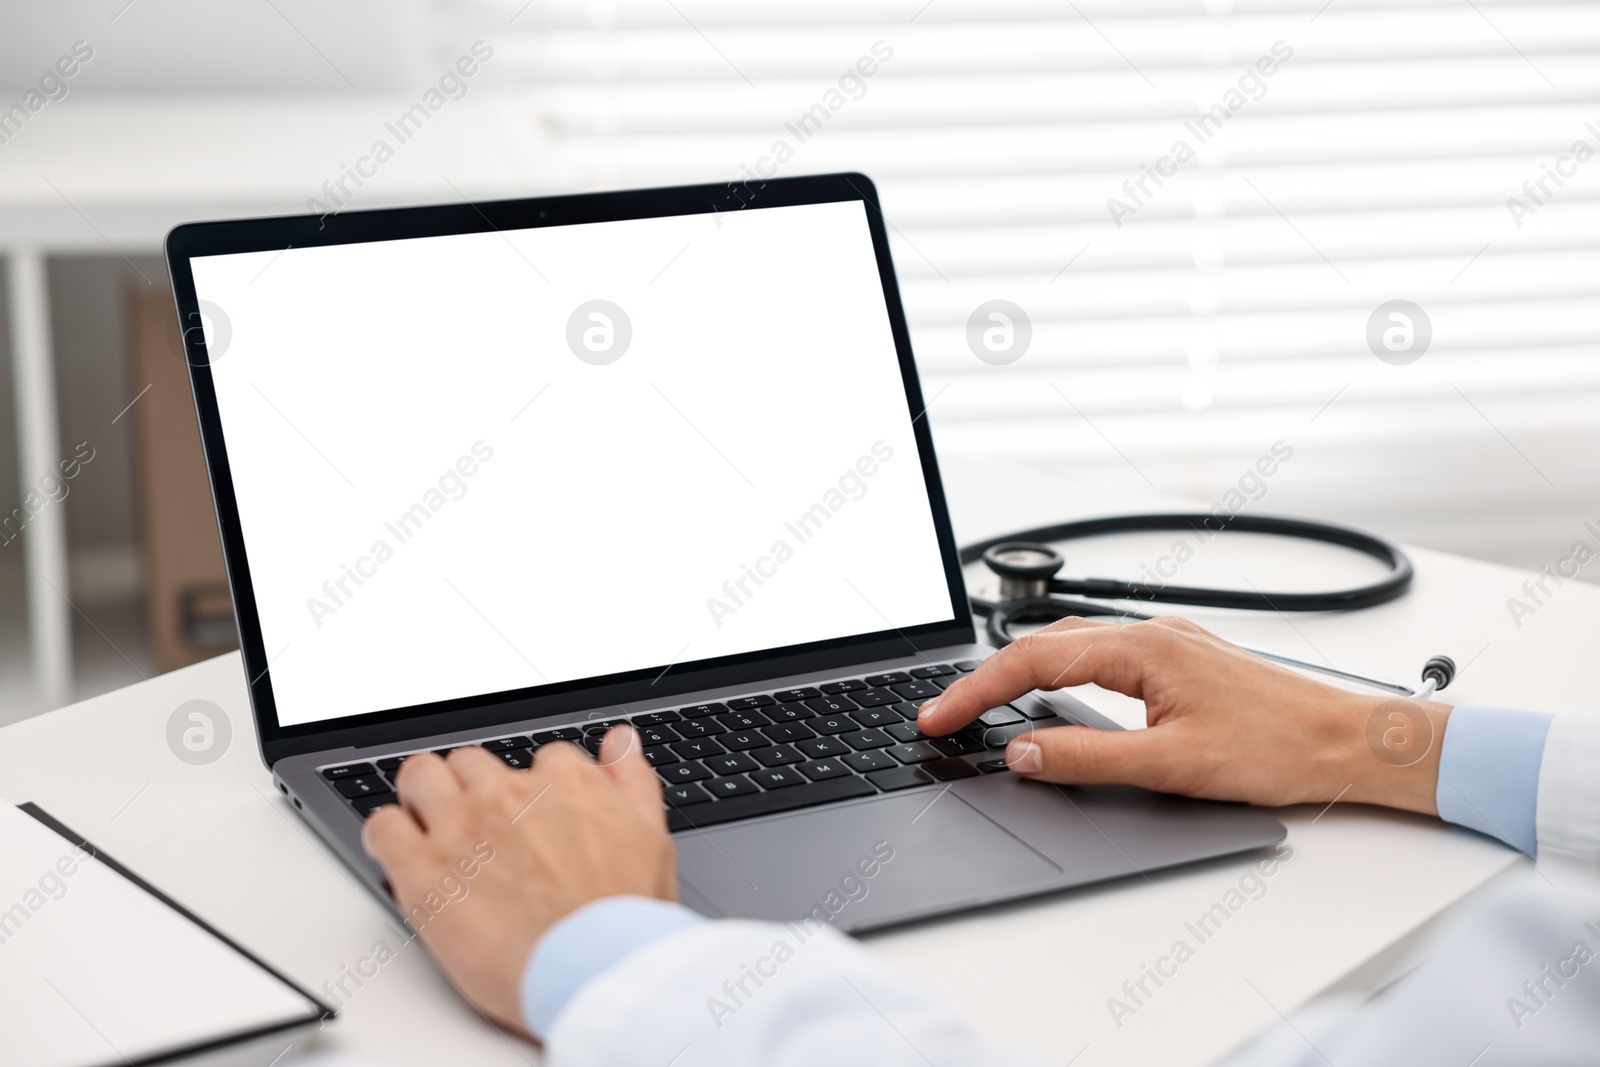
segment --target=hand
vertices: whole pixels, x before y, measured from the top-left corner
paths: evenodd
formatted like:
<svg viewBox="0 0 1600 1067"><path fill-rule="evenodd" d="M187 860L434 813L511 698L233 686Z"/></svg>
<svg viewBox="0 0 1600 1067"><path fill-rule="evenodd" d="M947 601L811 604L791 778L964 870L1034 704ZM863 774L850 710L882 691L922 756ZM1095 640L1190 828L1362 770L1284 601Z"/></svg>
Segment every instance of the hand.
<svg viewBox="0 0 1600 1067"><path fill-rule="evenodd" d="M401 805L380 807L367 821L363 835L364 848L383 869L406 919L460 993L491 1018L524 1034L518 986L535 944L556 922L589 902L619 894L676 900L675 853L666 828L660 785L631 726L614 727L604 738L598 764L576 745L560 743L540 747L531 769L515 771L478 746L456 749L445 760L427 752L405 760L396 782Z"/></svg>
<svg viewBox="0 0 1600 1067"><path fill-rule="evenodd" d="M1269 805L1345 800L1380 804L1434 815L1439 755L1450 707L1438 703L1362 695L1316 682L1238 648L1185 619L1163 618L1127 625L1073 618L1026 636L994 655L919 710L918 726L927 734L945 734L963 727L983 712L1029 692L1093 683L1146 702L1148 730L1108 731L1069 726L1026 733L1009 743L1006 759L1013 773L1046 781L1081 784L1126 783L1164 792ZM1386 738L1390 712L1404 708L1431 743L1421 757L1396 756L1369 744L1369 721L1378 724L1371 736Z"/></svg>

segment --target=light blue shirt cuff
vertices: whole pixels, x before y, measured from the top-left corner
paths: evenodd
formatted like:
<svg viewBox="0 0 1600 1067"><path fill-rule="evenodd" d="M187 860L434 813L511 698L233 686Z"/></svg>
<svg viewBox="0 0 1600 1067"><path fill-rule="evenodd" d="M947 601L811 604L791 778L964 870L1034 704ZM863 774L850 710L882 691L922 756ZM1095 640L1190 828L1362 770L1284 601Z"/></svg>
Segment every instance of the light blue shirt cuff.
<svg viewBox="0 0 1600 1067"><path fill-rule="evenodd" d="M682 929L707 920L681 905L638 896L617 896L594 901L558 921L535 946L520 981L520 997L523 1020L533 1034L542 1038L568 1001L580 987L644 945Z"/></svg>
<svg viewBox="0 0 1600 1067"><path fill-rule="evenodd" d="M1452 710L1444 735L1436 796L1438 812L1444 820L1489 834L1532 856L1535 851L1538 784L1543 752L1552 716L1548 713L1477 706L1460 706Z"/></svg>

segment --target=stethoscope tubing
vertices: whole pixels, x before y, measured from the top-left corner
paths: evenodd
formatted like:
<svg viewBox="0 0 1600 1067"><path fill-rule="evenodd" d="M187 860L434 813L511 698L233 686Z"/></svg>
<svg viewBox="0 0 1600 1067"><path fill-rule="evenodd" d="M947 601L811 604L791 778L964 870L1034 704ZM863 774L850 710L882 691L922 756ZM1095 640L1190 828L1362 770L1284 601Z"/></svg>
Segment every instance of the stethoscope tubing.
<svg viewBox="0 0 1600 1067"><path fill-rule="evenodd" d="M1414 566L1402 550L1381 538L1345 526L1287 517L1244 515L1219 516L1206 513L1158 513L1104 517L1056 524L993 538L960 548L959 557L963 565L979 561L988 549L1010 542L1060 542L1111 533L1163 531L1181 531L1197 533L1248 532L1299 538L1350 548L1387 564L1391 571L1377 582L1345 589L1311 593L1213 589L1096 578L1050 580L1050 592L1101 599L1185 604L1191 606L1293 612L1348 610L1379 605L1405 594L1414 579Z"/></svg>
<svg viewBox="0 0 1600 1067"><path fill-rule="evenodd" d="M988 642L1001 648L1013 641L1012 623L1056 621L1068 617L1112 617L1123 620L1147 620L1153 616L1129 609L1072 597L1281 612L1336 611L1381 605L1406 593L1414 578L1414 567L1401 549L1382 539L1351 528L1315 521L1273 516L1219 516L1203 513L1161 513L1107 517L1061 523L1008 534L962 547L958 555L963 566L979 561L990 548L1024 542L1044 544L1112 533L1158 531L1250 532L1301 538L1354 549L1387 564L1391 570L1383 579L1363 586L1315 593L1273 593L1163 585L1098 578L1047 580L1049 594L997 601L971 596L972 611L984 619ZM1426 699L1441 687L1439 677L1425 675L1422 686L1413 688L1242 645L1244 650L1273 662L1410 698Z"/></svg>

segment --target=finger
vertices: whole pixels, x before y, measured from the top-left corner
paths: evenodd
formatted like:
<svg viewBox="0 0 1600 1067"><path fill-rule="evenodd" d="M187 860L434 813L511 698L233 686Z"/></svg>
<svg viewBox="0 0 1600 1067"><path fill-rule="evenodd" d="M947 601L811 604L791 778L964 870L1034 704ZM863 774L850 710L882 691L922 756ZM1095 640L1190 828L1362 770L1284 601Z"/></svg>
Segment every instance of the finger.
<svg viewBox="0 0 1600 1067"><path fill-rule="evenodd" d="M1094 729L1080 726L1064 726L1031 732L1015 738L1008 746L1005 759L1012 772L1024 777L1067 784L1127 784L1165 791L1173 784L1174 754L1178 744L1170 726L1127 731Z"/></svg>
<svg viewBox="0 0 1600 1067"><path fill-rule="evenodd" d="M425 831L432 833L449 824L462 803L464 789L461 781L437 754L424 752L407 758L402 765L396 780L396 788L401 801Z"/></svg>
<svg viewBox="0 0 1600 1067"><path fill-rule="evenodd" d="M559 766L564 768L573 765L592 764L592 760L586 750L573 742L558 741L541 745L535 752L533 769L536 773L542 771L547 772Z"/></svg>
<svg viewBox="0 0 1600 1067"><path fill-rule="evenodd" d="M491 785L506 776L517 773L497 757L474 744L453 750L446 759L446 764L466 789L473 790Z"/></svg>
<svg viewBox="0 0 1600 1067"><path fill-rule="evenodd" d="M423 861L427 853L426 839L422 830L410 813L398 805L386 805L376 810L368 818L362 830L362 844L368 855L383 868L392 885L405 880L408 873Z"/></svg>
<svg viewBox="0 0 1600 1067"><path fill-rule="evenodd" d="M599 760L609 776L633 805L652 819L664 819L660 780L643 754L638 734L630 725L623 724L616 727L607 733L601 745Z"/></svg>
<svg viewBox="0 0 1600 1067"><path fill-rule="evenodd" d="M1070 628L1045 630L1025 636L985 660L974 672L960 679L938 697L924 704L918 715L918 727L926 734L945 734L966 725L982 713L1038 688L1050 690L1093 682L1136 697L1141 669L1129 670L1129 647L1139 640L1128 635L1133 631L1112 625L1084 625Z"/></svg>

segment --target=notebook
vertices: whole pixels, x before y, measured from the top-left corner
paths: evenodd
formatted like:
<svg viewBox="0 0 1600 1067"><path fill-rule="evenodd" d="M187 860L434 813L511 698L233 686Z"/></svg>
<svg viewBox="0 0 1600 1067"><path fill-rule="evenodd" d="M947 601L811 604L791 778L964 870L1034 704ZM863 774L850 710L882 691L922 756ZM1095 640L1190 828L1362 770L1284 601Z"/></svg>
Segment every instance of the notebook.
<svg viewBox="0 0 1600 1067"><path fill-rule="evenodd" d="M218 1049L331 1018L333 1011L32 804L0 804L0 1067L93 1067L142 1064Z"/></svg>

